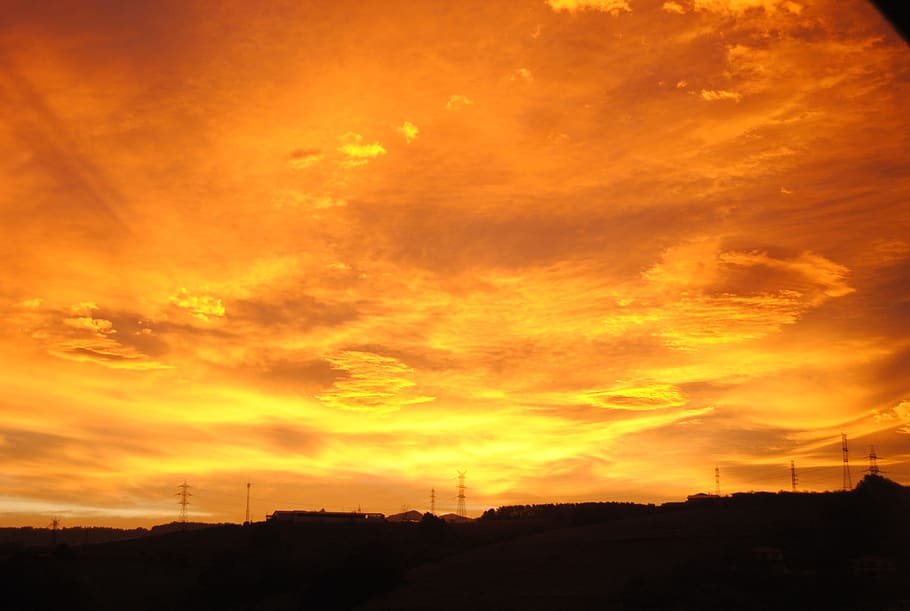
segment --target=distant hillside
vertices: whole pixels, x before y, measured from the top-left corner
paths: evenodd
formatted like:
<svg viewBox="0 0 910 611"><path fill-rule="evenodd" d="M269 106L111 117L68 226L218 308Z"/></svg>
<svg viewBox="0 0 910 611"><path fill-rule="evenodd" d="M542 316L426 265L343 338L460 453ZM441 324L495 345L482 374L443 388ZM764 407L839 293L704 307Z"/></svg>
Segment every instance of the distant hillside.
<svg viewBox="0 0 910 611"><path fill-rule="evenodd" d="M473 518L462 516L453 513L444 514L438 517L448 523L467 523L473 521Z"/></svg>
<svg viewBox="0 0 910 611"><path fill-rule="evenodd" d="M387 516L386 520L390 522L420 522L422 519L424 514L416 510L410 510L408 511Z"/></svg>
<svg viewBox="0 0 910 611"><path fill-rule="evenodd" d="M64 527L57 530L56 534L49 528L34 528L30 527L12 528L0 528L0 544L28 547L44 547L51 546L55 538L57 543L72 546L87 545L134 539L154 535L160 535L175 532L204 529L219 526L214 524L190 522L186 523L173 522L167 524L157 525L150 528L123 529L103 527Z"/></svg>
<svg viewBox="0 0 910 611"><path fill-rule="evenodd" d="M882 478L867 477L851 493L794 494L788 493L737 494L708 503L679 503L656 508L644 506L611 507L607 504L512 506L489 511L482 522L502 524L547 519L550 523L583 524L553 529L470 550L419 566L406 573L401 586L362 605L357 611L378 611L492 609L500 611L529 611L557 609L755 611L770 609L800 611L811 609L866 611L910 608L910 490Z"/></svg>
<svg viewBox="0 0 910 611"><path fill-rule="evenodd" d="M711 610L806 610L877 611L906 608L910 595L910 504L908 489L882 478L866 478L851 492L808 494L774 493L737 494L715 500L654 506L623 503L511 506L488 511L484 518L460 524L424 513L419 522L317 523L257 523L249 526L167 525L154 531L101 531L125 539L98 544L70 543L29 547L13 544L0 545L0 589L4 594L4 608L16 610L167 611L216 609L220 611L316 609L320 611L347 610L487 609L532 611L536 609ZM5 529L26 532L36 536L36 529Z"/></svg>
<svg viewBox="0 0 910 611"><path fill-rule="evenodd" d="M152 532L145 528L127 529L121 529L102 527L70 527L56 530L56 540L58 544L77 545L93 544L148 536ZM55 536L52 530L48 528L43 528L21 527L23 528L0 528L0 544L9 544L27 547L50 546Z"/></svg>

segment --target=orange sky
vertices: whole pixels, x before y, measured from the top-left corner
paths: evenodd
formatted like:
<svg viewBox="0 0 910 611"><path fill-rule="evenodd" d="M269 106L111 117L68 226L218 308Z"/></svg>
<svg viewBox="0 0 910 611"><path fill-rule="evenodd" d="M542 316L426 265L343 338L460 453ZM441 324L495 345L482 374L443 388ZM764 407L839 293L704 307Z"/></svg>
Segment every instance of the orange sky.
<svg viewBox="0 0 910 611"><path fill-rule="evenodd" d="M713 489L716 464L725 490L788 489L791 459L806 490L840 488L840 431L849 434L856 481L872 443L888 476L910 484L910 118L910 49L868 4L827 0L539 0L499 2L15 2L0 15L0 313L0 524L92 524L147 525L177 518L176 486L186 479L192 487L192 519L241 521L246 481L252 481L254 518L276 509L426 510L434 486L440 512L454 511L457 470L467 470L469 513L505 503L575 500L666 501Z"/></svg>

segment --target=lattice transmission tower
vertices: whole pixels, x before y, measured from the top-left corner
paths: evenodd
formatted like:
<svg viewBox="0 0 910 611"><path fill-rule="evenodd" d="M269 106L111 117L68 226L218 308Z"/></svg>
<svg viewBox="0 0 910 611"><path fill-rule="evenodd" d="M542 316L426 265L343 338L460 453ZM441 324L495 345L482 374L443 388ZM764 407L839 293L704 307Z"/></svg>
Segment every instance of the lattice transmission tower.
<svg viewBox="0 0 910 611"><path fill-rule="evenodd" d="M842 486L844 491L852 490L852 480L849 465L847 436L844 432L841 436L842 440L843 471L842 476Z"/></svg>
<svg viewBox="0 0 910 611"><path fill-rule="evenodd" d="M188 513L187 508L189 504L189 497L193 495L188 490L192 487L187 484L186 479L182 484L178 486L178 492L174 495L178 497L178 505L180 506L179 515L179 521L184 524L186 523Z"/></svg>
<svg viewBox="0 0 910 611"><path fill-rule="evenodd" d="M436 512L435 509L435 505L436 497L435 488L431 488L430 495L430 513L434 516Z"/></svg>
<svg viewBox="0 0 910 611"><path fill-rule="evenodd" d="M458 491L456 513L459 517L466 517L465 491L466 487L464 483L466 472L459 471L458 480L459 482L457 487Z"/></svg>
<svg viewBox="0 0 910 611"><path fill-rule="evenodd" d="M869 461L869 466L867 470L870 475L877 476L880 474L880 470L877 464L878 457L876 453L874 445L870 446L870 451L867 457Z"/></svg>
<svg viewBox="0 0 910 611"><path fill-rule="evenodd" d="M795 463L792 459L790 462L791 488L792 492L797 492L798 478L795 466Z"/></svg>

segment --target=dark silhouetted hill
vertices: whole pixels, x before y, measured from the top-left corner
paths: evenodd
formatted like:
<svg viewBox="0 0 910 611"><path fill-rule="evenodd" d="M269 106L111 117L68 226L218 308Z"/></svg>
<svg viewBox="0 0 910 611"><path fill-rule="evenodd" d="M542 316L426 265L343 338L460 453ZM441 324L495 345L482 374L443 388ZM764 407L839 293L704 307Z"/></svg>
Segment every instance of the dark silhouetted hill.
<svg viewBox="0 0 910 611"><path fill-rule="evenodd" d="M883 478L865 478L853 492L809 494L771 493L737 494L708 503L676 503L658 507L625 503L594 503L500 507L469 523L448 523L440 517L424 513L419 522L318 524L258 523L248 526L222 525L97 544L69 544L28 548L11 544L0 555L0 584L5 608L26 611L42 609L138 610L267 610L522 609L623 609L824 610L876 611L902 608L910 598L910 538L908 490Z"/></svg>
<svg viewBox="0 0 910 611"><path fill-rule="evenodd" d="M57 542L72 545L83 545L138 538L147 536L152 532L145 528L129 529L122 529L102 527L71 527L58 529L56 534ZM50 546L53 540L54 535L51 529L43 528L21 527L23 528L0 528L0 546L7 545L26 547L33 547Z"/></svg>
<svg viewBox="0 0 910 611"><path fill-rule="evenodd" d="M401 586L357 608L361 611L436 609L486 609L531 611L555 609L690 610L812 610L873 611L910 608L910 492L885 478L866 477L851 493L794 494L790 493L742 493L705 503L678 503L655 507L626 504L598 504L511 506L488 511L481 522L506 523L530 520L568 527L542 527L539 532L470 550L410 569Z"/></svg>

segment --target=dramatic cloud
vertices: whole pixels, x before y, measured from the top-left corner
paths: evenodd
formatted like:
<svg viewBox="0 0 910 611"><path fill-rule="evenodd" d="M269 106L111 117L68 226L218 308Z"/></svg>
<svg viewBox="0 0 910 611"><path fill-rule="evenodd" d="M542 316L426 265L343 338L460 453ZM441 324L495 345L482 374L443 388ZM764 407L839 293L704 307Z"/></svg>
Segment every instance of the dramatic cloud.
<svg viewBox="0 0 910 611"><path fill-rule="evenodd" d="M5 494L0 505L4 524L47 524L46 511L69 511L72 522L150 524L175 517L174 487L185 479L195 488L191 513L215 521L238 519L237 499L252 480L256 515L293 506L395 511L403 504L425 509L427 489L445 490L458 470L469 470L469 512L526 500L676 500L713 485L713 465L720 465L728 490L787 487L793 459L808 490L840 487L840 433L848 433L852 452L874 445L890 478L910 482L907 368L910 364L910 182L909 57L905 43L869 4L823 0L572 0L454 3L441 14L437 3L361 3L356 11L309 0L276 7L137 0L114 12L102 0L85 0L75 12L18 2L0 20L4 51L0 61L0 258L0 412Z"/></svg>

